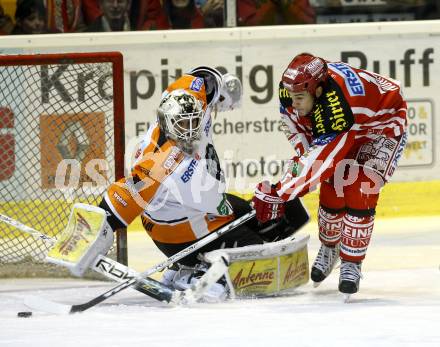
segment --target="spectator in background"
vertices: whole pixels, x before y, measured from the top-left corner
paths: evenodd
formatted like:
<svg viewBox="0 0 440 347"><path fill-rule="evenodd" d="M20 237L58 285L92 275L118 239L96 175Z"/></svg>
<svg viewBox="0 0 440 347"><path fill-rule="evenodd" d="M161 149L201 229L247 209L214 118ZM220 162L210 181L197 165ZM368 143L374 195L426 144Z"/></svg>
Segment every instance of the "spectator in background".
<svg viewBox="0 0 440 347"><path fill-rule="evenodd" d="M47 15L48 27L50 32L59 33L80 32L86 30L87 26L95 22L102 14L98 0L45 0L47 5Z"/></svg>
<svg viewBox="0 0 440 347"><path fill-rule="evenodd" d="M415 11L415 19L425 20L440 19L440 1L436 0L427 0L423 2L422 6L417 7Z"/></svg>
<svg viewBox="0 0 440 347"><path fill-rule="evenodd" d="M94 23L93 23L88 27L87 31L100 31L104 32L117 31L127 31L134 30L130 20L131 0L99 0L99 5L102 12L102 15L97 18Z"/></svg>
<svg viewBox="0 0 440 347"><path fill-rule="evenodd" d="M46 9L44 5L43 0L20 0L17 2L17 6L15 14L15 24L14 28L10 34L42 34L48 32L46 24Z"/></svg>
<svg viewBox="0 0 440 347"><path fill-rule="evenodd" d="M188 29L205 28L205 22L201 10L196 5L194 0L147 0L141 3L140 15L138 25L138 29L143 30L155 30L178 29Z"/></svg>
<svg viewBox="0 0 440 347"><path fill-rule="evenodd" d="M0 35L9 35L12 31L14 27L13 21L12 20L10 16L4 13L4 10L0 3Z"/></svg>
<svg viewBox="0 0 440 347"><path fill-rule="evenodd" d="M205 27L209 28L216 27L224 27L224 0L195 0L195 4L197 8L199 8L203 16Z"/></svg>
<svg viewBox="0 0 440 347"><path fill-rule="evenodd" d="M242 0L237 2L237 26L244 26L271 25L298 24L312 24L316 22L315 12L308 0Z"/></svg>

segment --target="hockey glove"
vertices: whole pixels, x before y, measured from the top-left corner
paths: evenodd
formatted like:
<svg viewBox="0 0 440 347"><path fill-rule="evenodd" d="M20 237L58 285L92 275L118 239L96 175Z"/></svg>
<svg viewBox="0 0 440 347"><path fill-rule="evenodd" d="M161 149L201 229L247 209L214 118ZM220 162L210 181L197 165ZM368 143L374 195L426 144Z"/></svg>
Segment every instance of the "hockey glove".
<svg viewBox="0 0 440 347"><path fill-rule="evenodd" d="M254 209L256 210L256 217L259 222L264 223L271 220L277 219L283 216L285 211L285 201L280 197L278 195L276 191L276 186L272 185L267 181L263 181L257 185L254 196L252 200Z"/></svg>

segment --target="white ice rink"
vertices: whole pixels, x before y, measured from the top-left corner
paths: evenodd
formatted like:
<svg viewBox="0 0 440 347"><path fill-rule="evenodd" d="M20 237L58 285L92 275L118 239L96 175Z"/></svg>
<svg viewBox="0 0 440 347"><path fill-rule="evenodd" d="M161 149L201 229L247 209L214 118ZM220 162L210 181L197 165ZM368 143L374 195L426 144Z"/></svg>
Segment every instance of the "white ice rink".
<svg viewBox="0 0 440 347"><path fill-rule="evenodd" d="M231 301L219 304L201 304L191 307L168 307L130 289L124 291L98 306L83 313L67 316L57 316L36 311L31 318L16 318L17 311L29 310L23 305L23 298L29 295L35 295L70 304L85 302L115 285L107 282L72 280L37 279L31 280L0 280L0 346L17 347L31 347L142 346L267 346L271 347L286 346L425 346L440 347L440 217L425 218L378 220L368 254L364 264L364 275L359 293L353 297L350 303L344 304L337 290L338 269L319 288L315 289L309 284L298 289L291 296L263 299ZM129 249L130 265L138 270L142 270L162 259L153 248L144 234L136 233L129 236ZM300 233L310 233L312 237L309 246L309 257L312 262L317 250L316 225L310 224Z"/></svg>

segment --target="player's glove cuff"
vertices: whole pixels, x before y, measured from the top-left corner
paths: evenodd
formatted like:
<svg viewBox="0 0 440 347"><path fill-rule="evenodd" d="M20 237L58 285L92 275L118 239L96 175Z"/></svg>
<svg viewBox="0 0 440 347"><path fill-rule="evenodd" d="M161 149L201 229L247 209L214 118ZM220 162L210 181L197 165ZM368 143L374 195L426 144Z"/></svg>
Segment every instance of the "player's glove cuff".
<svg viewBox="0 0 440 347"><path fill-rule="evenodd" d="M259 222L264 223L270 220L277 219L283 216L285 211L285 202L282 198L277 195L276 186L272 186L268 181L263 181L257 185L254 196L252 200L254 208L256 211L256 217Z"/></svg>

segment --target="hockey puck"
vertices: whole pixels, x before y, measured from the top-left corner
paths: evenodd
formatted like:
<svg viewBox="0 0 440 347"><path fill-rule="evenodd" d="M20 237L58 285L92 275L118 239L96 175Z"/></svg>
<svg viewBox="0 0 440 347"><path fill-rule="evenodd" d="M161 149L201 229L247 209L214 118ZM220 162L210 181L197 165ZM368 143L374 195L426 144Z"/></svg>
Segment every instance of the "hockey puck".
<svg viewBox="0 0 440 347"><path fill-rule="evenodd" d="M23 312L18 312L17 315L17 317L27 318L32 316L32 312L28 311L21 311Z"/></svg>

